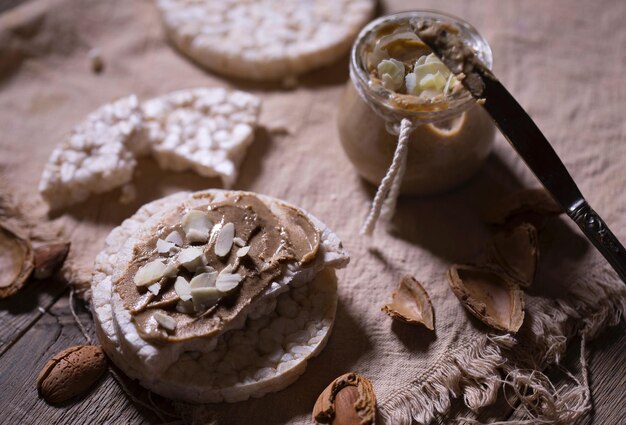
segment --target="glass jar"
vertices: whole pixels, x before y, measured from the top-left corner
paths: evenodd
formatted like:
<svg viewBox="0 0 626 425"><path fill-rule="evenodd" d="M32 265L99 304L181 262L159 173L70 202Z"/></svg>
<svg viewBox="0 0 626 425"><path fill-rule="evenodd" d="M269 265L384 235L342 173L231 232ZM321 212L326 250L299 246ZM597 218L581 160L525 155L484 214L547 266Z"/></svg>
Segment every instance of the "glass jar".
<svg viewBox="0 0 626 425"><path fill-rule="evenodd" d="M352 48L350 62L350 79L340 104L338 123L341 143L348 157L365 180L377 185L385 175L391 162L398 140L399 122L406 117L417 125L410 137L406 169L400 192L424 195L449 190L471 177L480 167L492 148L494 137L495 127L491 119L466 90L460 90L447 95L436 101L418 100L415 96L398 94L381 86L370 83L370 75L366 63L366 55L378 39L396 29L405 26L410 30L410 20L416 18L429 18L453 23L460 27L463 37L474 49L481 60L491 69L492 63L492 52L486 40L470 25L461 19L441 13L428 11L410 11L382 17L371 22L361 31Z"/></svg>

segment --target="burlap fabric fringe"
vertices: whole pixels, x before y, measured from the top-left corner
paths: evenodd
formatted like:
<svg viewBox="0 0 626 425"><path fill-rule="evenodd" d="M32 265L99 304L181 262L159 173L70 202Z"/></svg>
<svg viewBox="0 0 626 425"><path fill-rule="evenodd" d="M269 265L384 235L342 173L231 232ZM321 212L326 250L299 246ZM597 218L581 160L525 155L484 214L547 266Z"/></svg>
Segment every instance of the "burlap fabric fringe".
<svg viewBox="0 0 626 425"><path fill-rule="evenodd" d="M527 294L526 323L518 335L487 335L476 341L460 341L456 348L449 351L435 362L433 368L379 402L382 423L398 425L441 423L480 424L479 412L484 408L495 403L500 390L504 390L507 400L516 411L514 416L521 418L508 421L491 422L497 424L571 424L591 409L586 353L586 343L598 335L605 327L618 324L626 312L626 288L615 276L613 271L599 259L592 273L573 282L567 298L555 299ZM568 340L580 338L580 379L566 371L572 384L564 384L557 389L542 371L551 365L558 365L566 349ZM454 402L462 402L469 412L465 417L452 419L447 417ZM515 349L518 345L525 349Z"/></svg>

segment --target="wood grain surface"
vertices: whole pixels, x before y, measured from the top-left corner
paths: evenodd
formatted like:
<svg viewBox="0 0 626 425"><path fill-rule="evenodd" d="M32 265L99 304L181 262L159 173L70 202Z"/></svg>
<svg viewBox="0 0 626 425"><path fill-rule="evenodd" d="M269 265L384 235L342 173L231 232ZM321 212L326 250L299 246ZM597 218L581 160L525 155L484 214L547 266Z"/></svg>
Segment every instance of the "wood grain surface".
<svg viewBox="0 0 626 425"><path fill-rule="evenodd" d="M109 372L86 396L60 407L50 406L39 398L35 386L35 380L40 369L50 357L67 347L86 343L70 312L68 294L60 283L53 284L58 294L41 313L39 309L43 304L18 311L9 307L17 304L16 299L0 302L0 317L5 325L2 329L2 353L0 357L0 406L4 406L0 420L0 424L126 424L161 423L165 422L147 409L131 401ZM622 425L626 416L626 360L626 328L623 324L608 330L589 346L590 358L590 379L594 410L576 425ZM82 322L91 333L92 320L80 301L75 301ZM35 284L22 293L23 299L34 296L41 288ZM564 361L565 366L576 364L578 354L575 349ZM9 333L8 329L21 330Z"/></svg>
<svg viewBox="0 0 626 425"><path fill-rule="evenodd" d="M30 323L27 331L16 335L0 357L0 405L5 406L0 417L0 422L4 424L124 424L157 423L158 419L154 415L131 402L109 372L88 394L61 406L51 406L38 397L35 382L40 369L52 356L68 347L86 343L69 310L68 290L64 290L61 295L41 311L37 308L19 313L9 313L3 310L5 324L9 316L14 323ZM93 323L86 310L78 306L79 316L90 332Z"/></svg>

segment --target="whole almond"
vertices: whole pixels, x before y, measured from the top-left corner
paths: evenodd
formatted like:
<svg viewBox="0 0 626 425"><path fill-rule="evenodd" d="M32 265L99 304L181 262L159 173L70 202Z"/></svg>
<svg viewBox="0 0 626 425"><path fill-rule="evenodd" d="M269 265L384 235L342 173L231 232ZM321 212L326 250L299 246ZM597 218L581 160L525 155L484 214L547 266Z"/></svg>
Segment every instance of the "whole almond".
<svg viewBox="0 0 626 425"><path fill-rule="evenodd" d="M107 361L104 353L99 346L87 345L81 345L68 348L52 357L45 365L40 372L37 379L37 388L41 397L51 404L59 404L84 393L103 375L107 368Z"/></svg>

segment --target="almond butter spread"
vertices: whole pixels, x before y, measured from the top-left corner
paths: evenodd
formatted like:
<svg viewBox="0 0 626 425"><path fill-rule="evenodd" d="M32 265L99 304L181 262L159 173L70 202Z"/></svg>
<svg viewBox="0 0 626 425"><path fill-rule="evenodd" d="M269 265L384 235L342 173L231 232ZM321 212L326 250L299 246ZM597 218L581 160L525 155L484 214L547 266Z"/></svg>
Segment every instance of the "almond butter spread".
<svg viewBox="0 0 626 425"><path fill-rule="evenodd" d="M495 78L487 66L478 59L474 50L464 42L458 26L447 22L436 21L429 19L415 19L410 22L416 35L431 48L437 51L437 54L445 65L463 80L465 87L471 92L473 96L478 98L482 97L485 85L482 79L481 74L495 80ZM480 69L480 73L475 72Z"/></svg>
<svg viewBox="0 0 626 425"><path fill-rule="evenodd" d="M378 88L382 87L389 90L388 99L393 106L408 111L438 111L445 110L448 106L448 98L462 90L462 86L446 66L432 53L430 49L413 31L408 21L402 24L392 23L380 27L375 30L370 41L364 49L364 64L369 75L369 83L371 87Z"/></svg>
<svg viewBox="0 0 626 425"><path fill-rule="evenodd" d="M124 275L114 283L114 289L130 313L141 337L154 343L170 343L217 335L245 309L257 300L270 285L281 276L289 264L305 265L316 257L320 241L319 232L311 221L299 210L282 204L270 208L255 195L246 194L186 210L180 208L174 211L155 228L154 235L137 245L134 250L134 257Z"/></svg>

